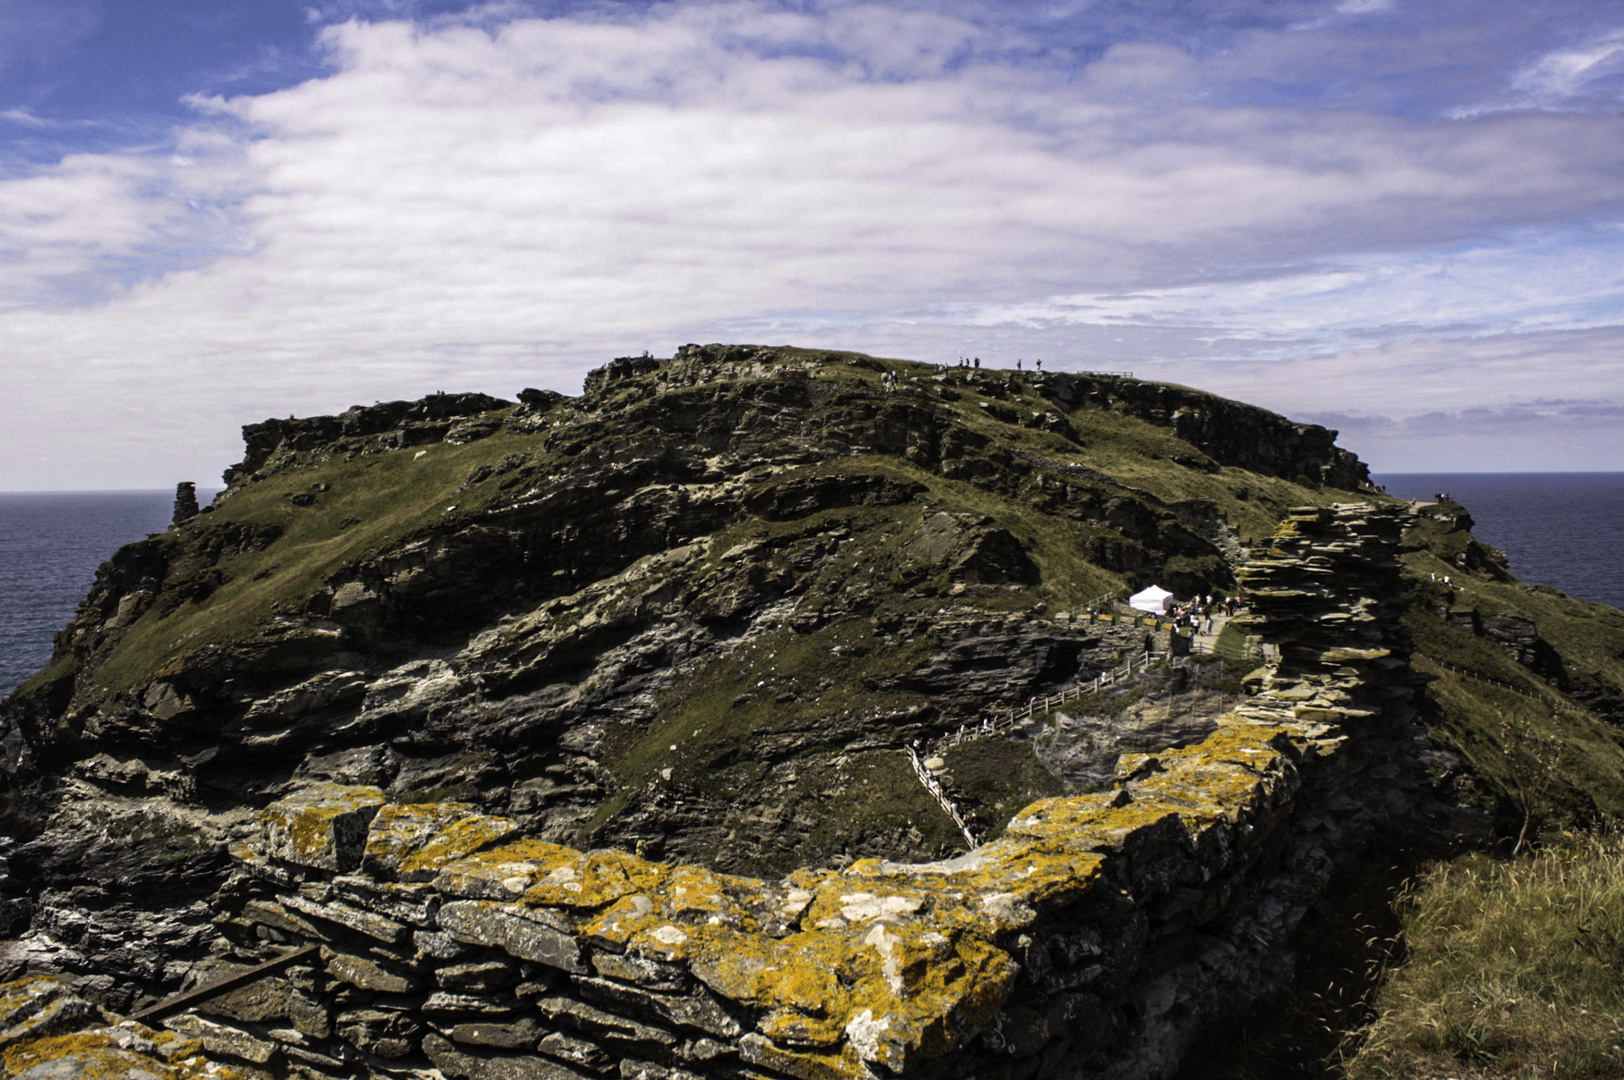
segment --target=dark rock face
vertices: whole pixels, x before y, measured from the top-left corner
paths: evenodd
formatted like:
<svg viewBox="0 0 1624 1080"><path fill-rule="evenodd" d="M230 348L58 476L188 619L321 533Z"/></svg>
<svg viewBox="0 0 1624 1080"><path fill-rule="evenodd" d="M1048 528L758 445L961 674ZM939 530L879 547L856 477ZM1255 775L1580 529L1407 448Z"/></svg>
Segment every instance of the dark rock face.
<svg viewBox="0 0 1624 1080"><path fill-rule="evenodd" d="M1381 829L1420 810L1400 570L1393 558L1402 510L1353 504L1297 510L1238 575L1252 584L1253 618L1278 658L1256 674L1266 688L1235 711L1208 717L1195 737L1122 757L1103 792L1042 800L1025 807L1003 837L954 859L912 865L869 859L838 870L801 868L780 882L742 878L605 849L589 853L515 837L515 826L456 803L387 804L378 787L313 783L266 807L212 904L223 941L196 973L206 978L274 965L276 974L161 1022L201 1041L214 1061L239 1069L340 1080L360 1060L376 1073L573 1078L593 1074L727 1080L876 1080L890 1075L972 1080L1132 1080L1169 1074L1198 1025L1279 988L1290 975L1290 935L1337 865ZM1194 661L1161 669L1161 682L1189 682ZM10 984L8 999L51 993L33 984Z"/></svg>
<svg viewBox="0 0 1624 1080"><path fill-rule="evenodd" d="M177 485L173 509L172 526L179 526L196 517L199 511L195 482L186 481Z"/></svg>
<svg viewBox="0 0 1624 1080"><path fill-rule="evenodd" d="M1323 431L1184 389L1112 378L934 370L855 356L741 346L687 346L671 360L626 357L592 374L580 399L526 390L517 406L478 394L445 394L245 427L246 452L210 512L115 554L58 644L53 667L4 703L8 830L30 841L8 888L35 905L31 966L118 975L118 994L157 990L207 945L206 918L187 906L217 880L223 849L243 828L240 813L315 780L376 785L393 802L455 799L511 819L537 839L644 847L652 854L756 874L875 856L910 859L951 854L959 840L894 760L897 747L1114 666L1126 644L1046 613L1153 579L1184 591L1223 592L1239 550L1233 515L1254 533L1280 509L1252 492L1241 501L1215 468L1328 484L1361 482L1364 468ZM1129 422L1155 430L1179 479L1166 496L1113 478L1118 428ZM354 1029L381 1048L398 1036L374 1018L353 1016ZM164 944L165 964L121 953L145 933ZM877 372L903 367L899 389L882 386ZM143 931L144 913L179 922Z"/></svg>

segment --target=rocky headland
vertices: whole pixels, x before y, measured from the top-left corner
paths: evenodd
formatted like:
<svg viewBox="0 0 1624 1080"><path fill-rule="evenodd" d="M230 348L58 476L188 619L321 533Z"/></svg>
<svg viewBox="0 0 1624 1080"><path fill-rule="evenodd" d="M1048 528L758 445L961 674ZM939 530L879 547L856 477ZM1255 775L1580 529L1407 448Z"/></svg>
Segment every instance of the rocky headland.
<svg viewBox="0 0 1624 1080"><path fill-rule="evenodd" d="M1091 678L1150 646L1165 659L1132 686L950 753L960 796L996 846L1028 803L1142 782L1118 754L1212 743L1252 694L1307 710L1322 691L1303 674L1338 648L1378 650L1360 680L1379 714L1403 732L1398 760L1359 761L1392 789L1366 807L1379 816L1438 807L1436 794L1516 817L1515 778L1475 739L1478 698L1493 680L1570 703L1563 728L1594 749L1584 775L1555 791L1573 812L1609 813L1623 759L1611 730L1622 680L1601 644L1624 636L1603 612L1583 635L1553 625L1575 602L1528 591L1471 534L1461 507L1391 508L1380 557L1348 540L1349 563L1311 586L1344 606L1282 631L1291 595L1225 636L1229 656L1174 657L1165 630L1089 613L1152 581L1184 594L1305 591L1265 584L1269 553L1325 526L1314 505L1388 506L1332 432L1190 389L1111 376L971 370L789 348L687 346L671 359L625 358L591 374L580 398L526 389L515 402L458 393L252 426L220 497L108 561L46 669L5 701L8 974L61 973L91 1002L127 1011L221 965L264 958L289 932L250 913L283 901L311 869L268 872L265 812L320 792L361 791L372 809L454 804L502 838L764 881L970 857L963 834L914 777L905 748ZM390 993L351 982L336 1000L295 984L332 1038L334 1018ZM1435 738L1410 730L1408 634L1432 649L1416 666L1437 681L1418 705ZM1382 642L1347 645L1360 596L1384 606ZM1419 577L1437 563L1485 590L1477 607ZM418 1015L407 1057L423 1053L432 1028ZM392 952L393 979L433 977ZM1363 824L1329 845L1341 857L1358 849ZM1363 565L1393 567L1392 579L1361 587ZM662 1051L644 1064L708 1072ZM473 1044L434 1034L448 1062ZM1267 672L1252 673L1266 638L1279 647ZM1256 990L1280 983L1278 973L1238 976ZM782 1041L814 1057L835 1044ZM1401 589L1417 601L1398 629ZM1282 917L1267 949L1285 949Z"/></svg>

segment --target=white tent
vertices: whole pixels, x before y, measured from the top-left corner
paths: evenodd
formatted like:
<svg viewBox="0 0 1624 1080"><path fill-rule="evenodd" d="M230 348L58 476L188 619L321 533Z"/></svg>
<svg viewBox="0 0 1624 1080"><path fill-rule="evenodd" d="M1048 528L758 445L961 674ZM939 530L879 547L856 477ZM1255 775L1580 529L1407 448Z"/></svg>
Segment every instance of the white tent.
<svg viewBox="0 0 1624 1080"><path fill-rule="evenodd" d="M1174 595L1156 585L1152 585L1135 594L1129 598L1129 605L1135 609L1161 615L1164 611L1164 602Z"/></svg>

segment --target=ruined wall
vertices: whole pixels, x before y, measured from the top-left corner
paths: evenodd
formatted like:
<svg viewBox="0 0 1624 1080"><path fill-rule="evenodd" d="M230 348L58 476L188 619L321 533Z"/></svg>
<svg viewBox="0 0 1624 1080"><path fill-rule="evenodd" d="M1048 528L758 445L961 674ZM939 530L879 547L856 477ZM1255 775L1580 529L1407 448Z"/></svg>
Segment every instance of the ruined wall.
<svg viewBox="0 0 1624 1080"><path fill-rule="evenodd" d="M1025 809L1001 838L957 859L913 866L871 860L767 882L649 861L619 850L585 852L513 836L513 825L454 804L389 805L375 788L311 787L266 809L257 839L233 851L240 868L216 899L228 951L212 965L212 975L318 942L321 958L164 1021L245 1075L437 1075L473 1078L944 1078L1155 1077L1171 1069L1185 1040L1224 1010L1278 987L1290 975L1285 940L1342 856L1356 848L1382 819L1412 806L1410 678L1395 554L1404 512L1364 505L1295 511L1242 571L1265 639L1281 647L1258 692L1198 745L1123 758L1113 792L1043 800Z"/></svg>

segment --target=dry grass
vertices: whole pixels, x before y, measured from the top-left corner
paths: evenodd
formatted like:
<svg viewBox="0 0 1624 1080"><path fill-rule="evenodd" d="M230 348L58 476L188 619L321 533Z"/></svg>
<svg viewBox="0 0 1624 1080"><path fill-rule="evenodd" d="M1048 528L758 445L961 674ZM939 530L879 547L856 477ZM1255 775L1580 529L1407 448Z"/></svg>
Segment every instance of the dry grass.
<svg viewBox="0 0 1624 1080"><path fill-rule="evenodd" d="M1531 858L1498 861L1476 854L1439 866L1419 880L1402 902L1406 962L1391 972L1375 999L1377 1015L1346 1064L1349 1078L1595 1078L1624 1076L1624 839L1616 836L1578 838Z"/></svg>

